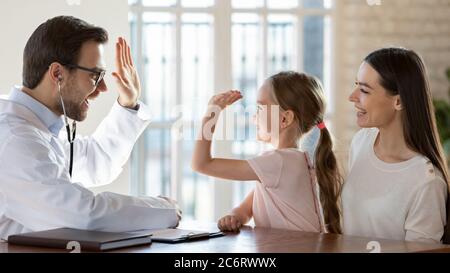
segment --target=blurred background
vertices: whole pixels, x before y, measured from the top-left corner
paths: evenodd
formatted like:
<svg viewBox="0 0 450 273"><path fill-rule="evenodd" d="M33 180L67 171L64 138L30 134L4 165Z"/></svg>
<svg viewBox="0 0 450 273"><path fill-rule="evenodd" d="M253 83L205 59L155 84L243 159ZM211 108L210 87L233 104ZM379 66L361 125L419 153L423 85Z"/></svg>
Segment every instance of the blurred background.
<svg viewBox="0 0 450 273"><path fill-rule="evenodd" d="M245 95L235 109L237 113L233 118L237 126L234 140L214 142L215 156L246 159L256 155L264 148L255 141L255 131L250 119L258 88L268 76L283 70L295 70L313 74L323 82L328 102L326 121L335 139L335 148L342 166L346 167L348 147L353 135L357 130L353 105L347 99L353 88L355 77L362 59L374 49L389 46L401 46L416 50L424 59L428 69L442 139L450 151L449 69L450 65L450 0L111 0L5 0L0 3L0 22L2 38L0 57L4 62L0 75L0 94L7 94L12 85L21 83L21 57L26 41L36 27L46 19L58 15L73 15L109 30L111 42L106 48L105 57L110 73L114 70L114 47L112 41L120 35L130 40L134 57L143 85L143 101L152 107L153 121L137 143L131 159L122 176L110 186L92 189L97 192L106 190L135 195L166 195L179 200L186 220L215 221L244 199L254 182L238 182L222 181L197 174L190 169L190 162L197 128L195 124L201 117L209 99L214 93L231 89L240 89ZM90 134L107 112L116 97L113 81L108 76L109 92L92 108L86 123L82 125L82 132ZM180 132L173 125L183 125L183 138L177 137Z"/></svg>

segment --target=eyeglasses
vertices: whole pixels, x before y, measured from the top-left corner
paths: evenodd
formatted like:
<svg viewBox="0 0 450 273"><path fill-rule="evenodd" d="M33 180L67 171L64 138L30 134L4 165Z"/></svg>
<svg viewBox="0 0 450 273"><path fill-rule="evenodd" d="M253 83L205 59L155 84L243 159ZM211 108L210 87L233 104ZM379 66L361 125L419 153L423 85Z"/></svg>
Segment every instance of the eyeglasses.
<svg viewBox="0 0 450 273"><path fill-rule="evenodd" d="M94 82L94 86L97 87L103 79L106 73L106 70L104 70L92 69L77 65L69 64L62 64L65 66L71 68L78 69L89 72L93 73L95 75Z"/></svg>

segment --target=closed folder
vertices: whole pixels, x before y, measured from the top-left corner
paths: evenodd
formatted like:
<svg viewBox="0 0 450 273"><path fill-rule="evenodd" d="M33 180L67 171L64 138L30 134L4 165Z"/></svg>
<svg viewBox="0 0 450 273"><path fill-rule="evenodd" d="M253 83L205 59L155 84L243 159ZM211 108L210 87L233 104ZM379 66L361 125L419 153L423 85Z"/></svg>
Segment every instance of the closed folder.
<svg viewBox="0 0 450 273"><path fill-rule="evenodd" d="M211 232L195 230L180 229L176 228L177 229L171 229L151 230L153 242L170 243L176 243L188 241L192 240L207 239L221 236L226 235L222 232Z"/></svg>
<svg viewBox="0 0 450 273"><path fill-rule="evenodd" d="M68 243L74 241L79 243L82 251L103 251L152 243L151 234L138 234L122 232L113 232L91 231L66 228L60 228L51 230L13 235L8 237L8 243L18 245L42 247L67 249Z"/></svg>

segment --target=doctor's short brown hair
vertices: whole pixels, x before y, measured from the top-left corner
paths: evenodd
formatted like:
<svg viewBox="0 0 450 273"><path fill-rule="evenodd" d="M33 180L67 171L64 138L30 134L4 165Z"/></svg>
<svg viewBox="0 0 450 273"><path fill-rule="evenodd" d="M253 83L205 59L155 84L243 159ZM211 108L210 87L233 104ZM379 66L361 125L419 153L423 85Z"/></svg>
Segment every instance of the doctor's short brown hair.
<svg viewBox="0 0 450 273"><path fill-rule="evenodd" d="M37 87L42 80L49 67L53 62L57 62L65 64L77 64L82 46L85 42L94 41L103 44L108 41L108 34L106 30L102 28L94 26L80 19L70 16L59 16L48 20L40 25L33 33L29 39L25 47L23 57L23 85L28 88L33 89Z"/></svg>

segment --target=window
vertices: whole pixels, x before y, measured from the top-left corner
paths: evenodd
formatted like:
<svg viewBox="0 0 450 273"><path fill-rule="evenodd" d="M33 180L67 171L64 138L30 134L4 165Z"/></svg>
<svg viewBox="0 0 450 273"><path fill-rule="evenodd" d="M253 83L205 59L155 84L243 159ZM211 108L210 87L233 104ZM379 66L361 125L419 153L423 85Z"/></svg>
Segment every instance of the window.
<svg viewBox="0 0 450 273"><path fill-rule="evenodd" d="M152 108L154 119L133 151L132 162L132 192L137 195L167 195L177 199L181 205L185 219L213 221L240 202L254 185L250 183L235 183L219 181L193 172L190 168L190 164L198 123L209 99L215 92L233 88L243 91L244 99L239 102L239 113L237 130L234 141L217 141L214 150L222 156L245 159L259 154L261 146L255 140L255 129L251 122L252 109L255 103L257 89L267 77L282 70L295 70L308 72L320 78L324 83L328 98L330 98L330 86L332 0L139 0L130 1L130 21L132 46L143 85L143 100Z"/></svg>

